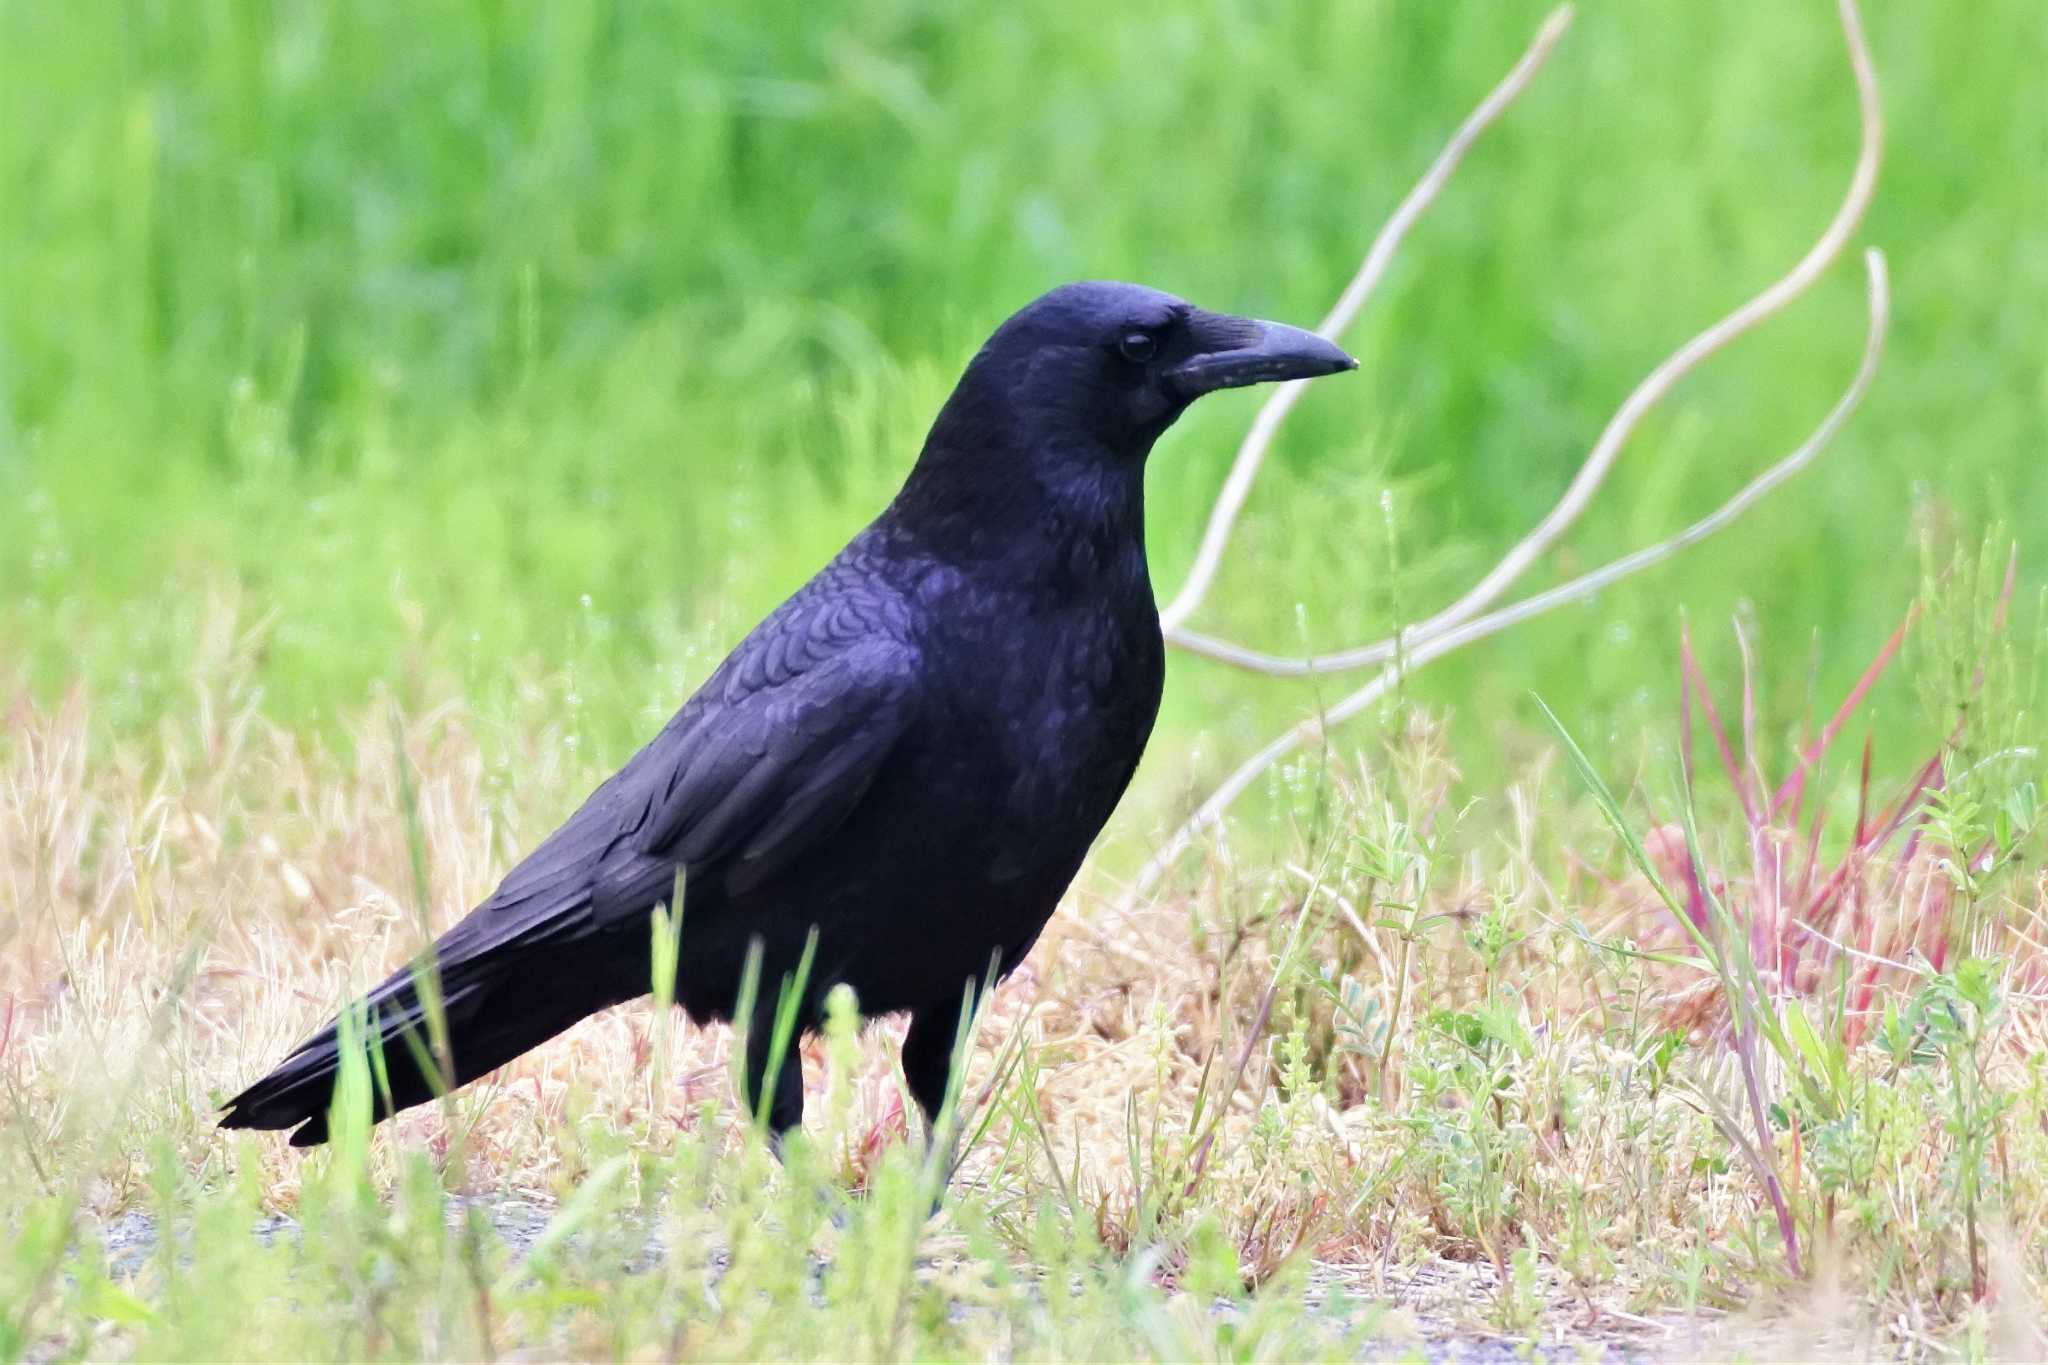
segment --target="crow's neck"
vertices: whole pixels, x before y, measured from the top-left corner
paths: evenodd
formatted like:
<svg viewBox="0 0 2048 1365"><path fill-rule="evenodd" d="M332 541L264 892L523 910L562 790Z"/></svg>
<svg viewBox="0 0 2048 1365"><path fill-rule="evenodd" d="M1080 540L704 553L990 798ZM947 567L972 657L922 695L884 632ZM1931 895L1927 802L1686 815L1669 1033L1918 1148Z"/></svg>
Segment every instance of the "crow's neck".
<svg viewBox="0 0 2048 1365"><path fill-rule="evenodd" d="M922 553L968 571L982 571L1069 592L1135 591L1151 604L1144 554L1143 485L1145 451L1115 451L1083 436L1046 429L1033 434L1026 448L1012 423L964 420L951 403L931 433L917 463L887 515L892 527Z"/></svg>

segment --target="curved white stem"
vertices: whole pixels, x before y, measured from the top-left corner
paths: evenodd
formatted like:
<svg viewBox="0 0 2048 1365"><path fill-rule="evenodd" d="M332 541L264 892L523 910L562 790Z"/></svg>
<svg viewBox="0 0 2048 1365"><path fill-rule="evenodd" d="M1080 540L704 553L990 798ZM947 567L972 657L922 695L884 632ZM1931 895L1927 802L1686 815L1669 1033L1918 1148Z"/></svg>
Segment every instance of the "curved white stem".
<svg viewBox="0 0 2048 1365"><path fill-rule="evenodd" d="M1316 331L1333 342L1346 331L1383 275L1410 228L1437 197L1470 147L1526 87L1572 20L1572 8L1568 3L1549 13L1521 59L1461 125L1419 182L1412 188L1376 236L1355 275ZM1261 407L1242 442L1209 517L1198 552L1183 586L1160 612L1162 630L1170 641L1206 596L1221 563L1230 536L1271 443L1308 381L1297 380L1279 384Z"/></svg>
<svg viewBox="0 0 2048 1365"><path fill-rule="evenodd" d="M1317 740L1331 728L1363 712L1415 670L1459 648L1572 602L1580 601L1629 576L1656 565L1720 531L1806 467L1827 448L1867 393L1879 363L1889 317L1888 281L1883 255L1875 249L1866 252L1869 322L1863 358L1850 384L1810 437L1704 517L1669 538L1626 555L1550 589L1438 631L1323 713L1289 728L1238 767L1155 852L1136 876L1128 894L1133 901L1151 893L1175 861L1208 830L1219 825L1225 812L1277 761Z"/></svg>
<svg viewBox="0 0 2048 1365"><path fill-rule="evenodd" d="M1839 256L1863 218L1875 188L1882 156L1883 124L1876 76L1854 0L1838 0L1838 9L1858 93L1861 128L1860 152L1846 192L1832 220L1803 257L1783 276L1673 352L1638 384L1610 419L1559 501L1480 581L1443 610L1387 639L1321 656L1293 657L1270 654L1182 629L1179 617L1166 628L1169 644L1248 670L1281 677L1331 673L1383 665L1403 653L1413 656L1434 636L1453 629L1485 609L1521 576L1583 513L1643 418L1693 369L1802 295Z"/></svg>

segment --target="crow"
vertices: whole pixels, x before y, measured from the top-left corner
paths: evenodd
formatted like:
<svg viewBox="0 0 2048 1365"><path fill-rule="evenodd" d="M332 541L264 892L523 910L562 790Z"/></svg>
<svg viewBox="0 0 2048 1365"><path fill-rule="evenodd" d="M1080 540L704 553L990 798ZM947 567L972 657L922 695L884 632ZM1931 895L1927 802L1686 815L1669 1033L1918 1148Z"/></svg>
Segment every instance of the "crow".
<svg viewBox="0 0 2048 1365"><path fill-rule="evenodd" d="M429 1012L414 968L401 969L354 1007L363 1039L382 1048L377 1119L483 1075L601 1009L649 993L654 984L653 910L681 894L680 944L671 996L697 1022L734 1019L751 952L758 974L742 1076L748 1095L760 1098L775 1061L766 1119L777 1139L803 1120L801 1065L769 1057L777 990L809 952L795 1017L805 1030L819 1025L827 991L845 982L869 1016L908 1011L903 1078L929 1123L938 1118L963 1020L980 984L1016 966L1031 948L1130 781L1155 723L1165 660L1143 538L1143 476L1152 445L1196 398L1219 389L1355 370L1353 358L1309 330L1202 310L1172 295L1129 284L1085 281L1052 289L1003 323L967 365L894 501L823 569L749 633L667 725L429 950L444 1030L441 1052L425 1049ZM337 1019L227 1104L222 1127L295 1130L294 1146L325 1142L342 1047Z"/></svg>

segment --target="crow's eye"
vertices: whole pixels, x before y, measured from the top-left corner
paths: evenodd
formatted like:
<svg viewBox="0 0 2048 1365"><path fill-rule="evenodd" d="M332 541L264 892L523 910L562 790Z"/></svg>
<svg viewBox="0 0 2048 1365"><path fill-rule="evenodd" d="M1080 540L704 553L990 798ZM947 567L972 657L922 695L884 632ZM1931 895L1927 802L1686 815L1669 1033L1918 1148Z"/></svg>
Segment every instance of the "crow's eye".
<svg viewBox="0 0 2048 1365"><path fill-rule="evenodd" d="M1119 343L1119 350L1124 358L1134 363L1142 364L1151 360L1157 352L1157 339L1150 334L1140 331L1133 331L1125 335Z"/></svg>

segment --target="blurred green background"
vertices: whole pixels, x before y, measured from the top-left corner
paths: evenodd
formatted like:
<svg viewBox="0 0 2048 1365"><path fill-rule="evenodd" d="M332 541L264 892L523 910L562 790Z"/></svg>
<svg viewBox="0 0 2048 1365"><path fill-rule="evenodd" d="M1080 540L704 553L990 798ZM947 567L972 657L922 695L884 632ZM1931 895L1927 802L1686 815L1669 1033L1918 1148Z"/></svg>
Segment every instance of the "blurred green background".
<svg viewBox="0 0 2048 1365"><path fill-rule="evenodd" d="M540 713L603 760L622 756L741 632L885 503L964 358L1000 317L1070 277L1134 278L1223 309L1314 322L1389 210L1528 40L1544 8L1518 0L990 5L849 0L720 4L3 1L0 181L0 664L46 695L83 681L113 736L193 705L192 679L224 601L260 636L253 680L281 724L326 731L400 678L460 693L488 720ZM1354 643L1451 596L1552 503L1611 410L1648 366L1799 257L1840 200L1858 140L1854 94L1833 9L1821 0L1592 0L1526 99L1477 148L1348 339L1364 373L1314 388L1287 433L1201 625L1277 649ZM1771 715L1783 721L1848 686L1912 597L1919 526L1967 539L2000 516L2027 542L2047 520L2048 24L2037 0L1877 0L1868 13L1890 129L1882 186L1859 242L1889 252L1897 295L1893 339L1876 391L1824 462L1723 538L1598 600L1467 652L1416 679L1410 694L1452 713L1459 761L1483 777L1531 731L1538 691L1584 734L1622 738L1674 715L1680 614L1726 664L1732 613L1756 625ZM1686 384L1635 441L1593 514L1528 581L1531 588L1677 528L1802 439L1847 382L1863 341L1863 282L1852 252L1814 294ZM1158 792L1211 775L1318 692L1177 658L1151 780ZM1206 402L1161 445L1150 473L1155 579L1172 590L1256 393ZM1903 691L1875 714L1913 723ZM1923 756L1885 738L1880 763Z"/></svg>

